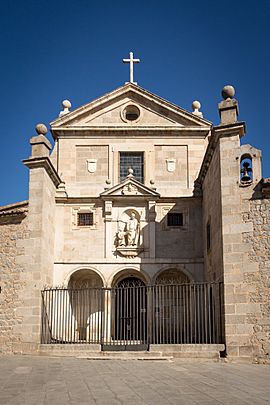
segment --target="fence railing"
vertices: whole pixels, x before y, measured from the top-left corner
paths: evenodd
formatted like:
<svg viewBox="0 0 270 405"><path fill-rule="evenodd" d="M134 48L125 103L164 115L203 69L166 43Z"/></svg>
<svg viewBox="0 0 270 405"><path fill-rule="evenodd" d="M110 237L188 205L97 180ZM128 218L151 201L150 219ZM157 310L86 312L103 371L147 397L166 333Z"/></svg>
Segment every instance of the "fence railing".
<svg viewBox="0 0 270 405"><path fill-rule="evenodd" d="M179 344L200 344L223 343L223 283L197 283L192 284L141 286L110 288L90 288L74 289L54 288L42 290L42 313L41 342L49 344L88 343L107 345L120 345Z"/></svg>

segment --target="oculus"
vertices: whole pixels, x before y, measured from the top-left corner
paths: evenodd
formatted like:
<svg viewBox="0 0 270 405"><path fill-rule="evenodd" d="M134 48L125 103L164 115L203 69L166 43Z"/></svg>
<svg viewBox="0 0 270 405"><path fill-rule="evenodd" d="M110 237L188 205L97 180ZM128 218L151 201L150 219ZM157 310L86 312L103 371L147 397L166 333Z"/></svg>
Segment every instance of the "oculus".
<svg viewBox="0 0 270 405"><path fill-rule="evenodd" d="M131 105L127 105L122 111L121 114L124 121L129 122L135 122L139 119L141 114L140 110L136 105L130 104Z"/></svg>

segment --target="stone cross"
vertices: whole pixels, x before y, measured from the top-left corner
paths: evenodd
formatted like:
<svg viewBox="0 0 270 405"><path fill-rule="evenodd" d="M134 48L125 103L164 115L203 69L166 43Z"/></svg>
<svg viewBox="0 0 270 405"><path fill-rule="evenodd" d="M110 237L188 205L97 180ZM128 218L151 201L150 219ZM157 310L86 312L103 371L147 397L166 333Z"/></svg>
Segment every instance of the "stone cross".
<svg viewBox="0 0 270 405"><path fill-rule="evenodd" d="M133 74L133 64L135 63L139 63L140 61L140 59L134 59L133 56L133 52L130 52L130 58L128 59L123 59L124 64L125 63L129 63L130 65L130 82L134 84L138 84L132 79L134 79Z"/></svg>

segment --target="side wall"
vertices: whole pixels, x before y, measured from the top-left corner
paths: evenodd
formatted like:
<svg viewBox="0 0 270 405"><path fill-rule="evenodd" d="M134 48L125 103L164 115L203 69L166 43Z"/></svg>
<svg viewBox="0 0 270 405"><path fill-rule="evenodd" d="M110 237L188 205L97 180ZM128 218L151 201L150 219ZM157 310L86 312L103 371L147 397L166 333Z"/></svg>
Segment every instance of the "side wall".
<svg viewBox="0 0 270 405"><path fill-rule="evenodd" d="M257 346L257 351L254 358L259 362L265 363L266 362L270 363L270 247L270 198L264 199L254 199L249 202L249 210L243 213L243 223L253 223L253 231L242 234L244 243L248 245L248 257L250 264L245 268L243 284L249 286L248 303L242 306L246 313L246 323L250 325L251 329L251 344Z"/></svg>
<svg viewBox="0 0 270 405"><path fill-rule="evenodd" d="M22 316L18 313L17 308L23 306L23 299L20 292L24 287L24 283L22 279L22 275L24 271L24 267L20 264L18 258L24 257L24 250L23 245L28 236L28 221L27 217L19 216L8 216L0 217L0 285L1 289L0 300L0 353L8 353L12 351L13 343L21 341L21 334L17 332L17 328L20 328L22 323Z"/></svg>
<svg viewBox="0 0 270 405"><path fill-rule="evenodd" d="M222 234L222 223L221 194L220 163L220 153L219 146L218 144L215 150L203 183L203 227L204 253L207 281L223 281L223 257ZM208 247L207 245L207 224L209 224L209 234L210 242Z"/></svg>
<svg viewBox="0 0 270 405"><path fill-rule="evenodd" d="M265 362L269 361L270 315L269 304L270 286L269 282L270 266L270 254L269 250L270 234L270 202L257 192L260 170L260 152L254 149L252 156L254 172L254 183L246 186L240 183L240 169L241 157L245 152L248 146L240 147L241 123L234 126L216 128L217 143L203 184L203 221L205 240L207 240L206 227L209 220L210 226L211 245L209 249L205 245L205 262L209 280L224 278L224 315L226 350L229 359Z"/></svg>

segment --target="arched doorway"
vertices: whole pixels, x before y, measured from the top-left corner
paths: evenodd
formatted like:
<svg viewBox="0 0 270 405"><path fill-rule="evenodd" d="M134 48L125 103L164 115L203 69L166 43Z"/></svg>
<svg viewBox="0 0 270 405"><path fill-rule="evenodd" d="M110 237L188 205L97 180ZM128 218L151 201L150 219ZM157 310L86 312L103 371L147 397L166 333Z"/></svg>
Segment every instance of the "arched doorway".
<svg viewBox="0 0 270 405"><path fill-rule="evenodd" d="M120 343L128 344L141 345L147 343L147 292L145 283L139 278L135 276L128 276L117 282L114 291L114 339Z"/></svg>
<svg viewBox="0 0 270 405"><path fill-rule="evenodd" d="M89 342L99 342L101 334L103 300L102 292L103 282L100 276L92 270L88 269L81 269L72 274L68 283L69 299L75 326L74 340L82 342L86 341Z"/></svg>
<svg viewBox="0 0 270 405"><path fill-rule="evenodd" d="M174 268L170 268L160 272L155 279L155 287L153 290L153 304L154 312L152 321L153 329L152 338L154 343L170 344L187 343L186 332L190 324L190 314L192 310L192 306L190 288L190 279L185 273L178 269Z"/></svg>

